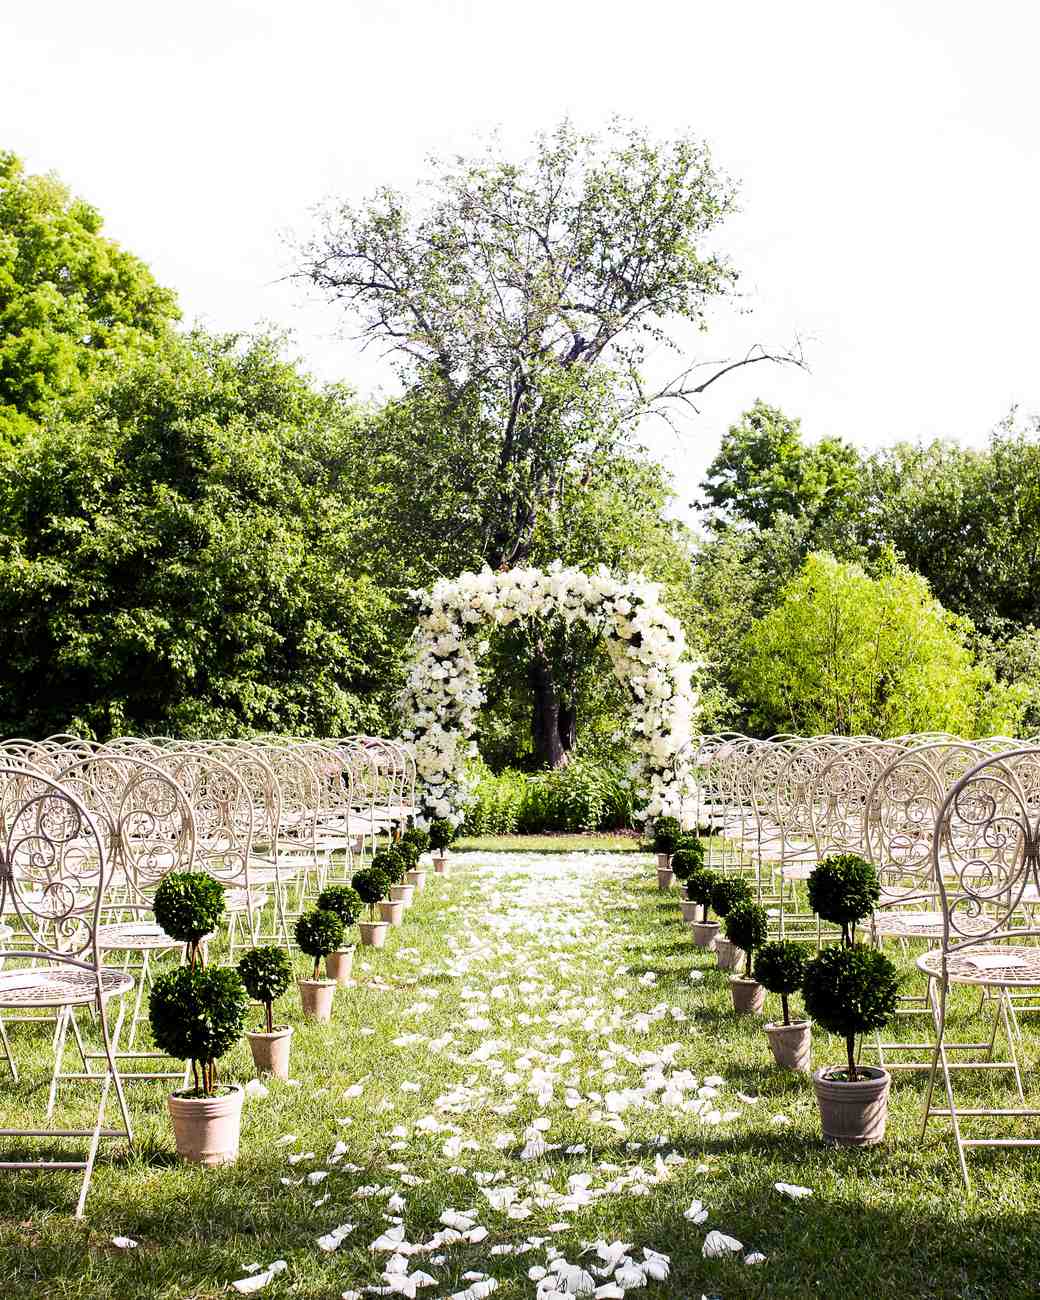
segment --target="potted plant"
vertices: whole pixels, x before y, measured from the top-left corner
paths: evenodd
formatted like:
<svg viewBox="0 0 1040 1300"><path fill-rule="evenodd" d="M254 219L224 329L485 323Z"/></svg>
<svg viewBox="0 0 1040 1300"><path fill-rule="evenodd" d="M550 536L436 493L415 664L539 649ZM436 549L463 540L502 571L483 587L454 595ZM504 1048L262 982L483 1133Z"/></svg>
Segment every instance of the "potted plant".
<svg viewBox="0 0 1040 1300"><path fill-rule="evenodd" d="M335 913L341 921L345 932L356 923L364 908L364 903L355 888L349 885L334 885L327 887L318 894L317 906L320 911L329 911ZM340 986L346 985L350 979L355 946L351 943L346 943L329 953L326 959L326 975Z"/></svg>
<svg viewBox="0 0 1040 1300"><path fill-rule="evenodd" d="M895 1012L898 996L898 975L892 962L879 950L860 944L824 947L806 966L801 990L808 1015L825 1029L845 1040L847 1064L816 1069L813 1078L825 1139L841 1145L870 1145L881 1141L885 1134L890 1075L883 1067L857 1065L855 1058L856 1035L881 1030Z"/></svg>
<svg viewBox="0 0 1040 1300"><path fill-rule="evenodd" d="M315 909L299 917L294 928L294 937L302 952L313 959L313 971L311 978L298 981L304 1014L320 1022L328 1022L331 1018L333 998L337 985L335 979L321 979L320 974L320 962L343 943L344 935L344 924L334 912Z"/></svg>
<svg viewBox="0 0 1040 1300"><path fill-rule="evenodd" d="M265 1030L246 1033L258 1074L268 1073L280 1079L288 1079L292 1028L287 1025L275 1027L273 1023L273 1002L287 991L292 978L292 963L283 948L274 945L252 948L240 959L237 969L249 997L263 1005L265 1013Z"/></svg>
<svg viewBox="0 0 1040 1300"><path fill-rule="evenodd" d="M158 924L172 940L185 944L187 965L192 968L204 965L203 942L220 924L225 912L225 896L223 887L211 875L201 872L171 872L164 876L157 887L153 899L153 913Z"/></svg>
<svg viewBox="0 0 1040 1300"><path fill-rule="evenodd" d="M843 946L850 946L855 942L855 925L870 916L880 896L880 885L877 872L873 865L857 854L841 854L828 857L815 868L808 878L808 895L810 907L821 919L841 926Z"/></svg>
<svg viewBox="0 0 1040 1300"><path fill-rule="evenodd" d="M352 886L369 910L369 921L359 921L359 931L363 945L380 948L384 946L389 923L376 917L376 906L385 896L389 888L389 882L383 872L374 866L355 872L352 881Z"/></svg>
<svg viewBox="0 0 1040 1300"><path fill-rule="evenodd" d="M719 929L719 922L708 919L708 908L715 885L722 878L714 872L702 867L691 872L686 881L686 890L688 898L694 906L701 908L701 919L695 919L691 924L694 941L697 946L708 951L714 949Z"/></svg>
<svg viewBox="0 0 1040 1300"><path fill-rule="evenodd" d="M429 832L416 827L411 827L402 838L403 843L412 845L416 851L414 863L406 873L406 882L412 885L416 893L422 892L425 887L426 871L420 862L422 855L428 852L431 846L431 840Z"/></svg>
<svg viewBox="0 0 1040 1300"><path fill-rule="evenodd" d="M379 902L380 918L392 926L401 926L403 919L404 905L402 899L393 899L393 891L398 881L403 878L405 868L404 859L396 852L393 844L390 848L376 852L372 860L372 869L378 871L385 883L385 893Z"/></svg>
<svg viewBox="0 0 1040 1300"><path fill-rule="evenodd" d="M683 895L680 901L680 907L684 921L691 924L697 919L697 903L689 899L686 887L690 874L703 867L704 851L700 841L694 837L683 837L671 858L671 869L674 875L683 885Z"/></svg>
<svg viewBox="0 0 1040 1300"><path fill-rule="evenodd" d="M387 851L393 862L393 883L391 887L391 901L401 902L403 911L410 909L414 896L414 886L407 882L408 873L417 865L419 854L413 842L402 839Z"/></svg>
<svg viewBox="0 0 1040 1300"><path fill-rule="evenodd" d="M658 887L662 890L670 889L672 882L672 873L670 867L671 856L682 833L682 829L677 817L661 817L655 823L653 837L653 850L657 857Z"/></svg>
<svg viewBox="0 0 1040 1300"><path fill-rule="evenodd" d="M456 834L455 827L447 818L433 820L429 829L430 842L433 856L434 871L439 874L444 874L447 869L447 850L455 838Z"/></svg>
<svg viewBox="0 0 1040 1300"><path fill-rule="evenodd" d="M751 889L746 879L739 876L719 876L712 888L710 902L711 909L723 922L731 909L739 902L752 901ZM728 971L737 969L742 956L734 943L727 938L716 939L715 949L718 969Z"/></svg>
<svg viewBox="0 0 1040 1300"><path fill-rule="evenodd" d="M725 918L726 938L738 949L744 964L744 974L731 976L730 987L734 1010L739 1013L760 1014L764 1003L765 988L752 977L752 963L754 953L765 944L768 932L768 916L765 909L752 901L744 900L733 904Z"/></svg>
<svg viewBox="0 0 1040 1300"><path fill-rule="evenodd" d="M233 1162L238 1156L243 1090L238 1084L219 1085L215 1065L243 1033L248 1003L247 992L236 970L224 967L206 968L200 964L182 966L157 977L149 995L149 1021L156 1046L168 1055L190 1062L194 1086L174 1092L167 1097L178 1155L189 1161L209 1165Z"/></svg>
<svg viewBox="0 0 1040 1300"><path fill-rule="evenodd" d="M789 997L801 988L809 953L806 945L789 940L778 940L766 944L755 954L754 977L766 990L781 997L782 1023L768 1022L764 1027L773 1057L779 1066L803 1073L809 1072L811 1052L811 1022L807 1019L792 1021L790 1017Z"/></svg>

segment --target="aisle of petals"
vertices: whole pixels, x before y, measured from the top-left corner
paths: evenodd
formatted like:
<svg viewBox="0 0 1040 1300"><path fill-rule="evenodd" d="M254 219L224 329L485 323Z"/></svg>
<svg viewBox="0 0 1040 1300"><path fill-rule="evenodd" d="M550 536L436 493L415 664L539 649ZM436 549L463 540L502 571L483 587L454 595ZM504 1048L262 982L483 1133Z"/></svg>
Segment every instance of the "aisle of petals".
<svg viewBox="0 0 1040 1300"><path fill-rule="evenodd" d="M648 875L647 862L628 855L497 855L457 859L468 875L444 959L423 964L419 950L405 946L358 963L358 977L372 990L405 984L414 991L389 1046L408 1076L395 1085L404 1102L422 1095L426 1062L451 1065L456 1078L404 1121L385 1092L385 1078L359 1077L337 1098L339 1133L323 1152L301 1149L295 1133L278 1135L287 1162L281 1183L313 1198L315 1251L334 1258L353 1249L344 1300L380 1295L478 1300L526 1275L530 1296L587 1295L609 1300L670 1278L673 1245L654 1238L639 1207L683 1171L683 1184L716 1171L710 1155L701 1160L675 1150L676 1140L726 1126L778 1124L787 1117L767 1114L759 1099L720 1071L697 1075L687 1066L693 1040L704 1049L689 1014L696 983L683 990L686 1006L663 998L648 1009L631 1009L633 994L656 986L653 970L638 971L639 939L626 930L630 878ZM714 1221L709 1193L682 1210L705 1259L729 1255L750 1266L766 1264L766 1256L734 1234L740 1226ZM357 1118L372 1111L386 1117L382 1151L353 1150L350 1132ZM285 1272L285 1260L253 1263L233 1285L241 1293L260 1291ZM464 1189L429 1228L431 1170ZM618 1239L583 1236L580 1215L603 1204L610 1208ZM426 1014L450 1009L453 1027L433 1035L422 1030ZM381 1231L359 1228L362 1207L376 1208ZM801 1198L812 1189L777 1183L777 1197ZM376 1181L349 1184L339 1174L360 1176L376 1167Z"/></svg>

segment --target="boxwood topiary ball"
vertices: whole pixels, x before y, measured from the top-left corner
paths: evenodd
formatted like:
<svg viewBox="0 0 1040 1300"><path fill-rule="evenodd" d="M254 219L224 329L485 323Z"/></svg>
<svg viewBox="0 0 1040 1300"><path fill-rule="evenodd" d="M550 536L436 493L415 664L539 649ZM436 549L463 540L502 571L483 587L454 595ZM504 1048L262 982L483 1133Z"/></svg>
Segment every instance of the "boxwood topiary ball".
<svg viewBox="0 0 1040 1300"><path fill-rule="evenodd" d="M750 900L735 902L725 917L725 930L727 938L746 953L750 953L759 948L766 942L768 931L768 917L764 908Z"/></svg>
<svg viewBox="0 0 1040 1300"><path fill-rule="evenodd" d="M778 940L764 944L756 954L754 965L754 979L770 992L787 995L799 991L811 952L807 945L789 940Z"/></svg>
<svg viewBox="0 0 1040 1300"><path fill-rule="evenodd" d="M864 944L849 946L832 946L825 948L807 964L802 983L802 998L808 1014L827 1031L847 1039L856 1035L875 1031L883 1027L896 1011L899 980L895 966L883 953Z"/></svg>
<svg viewBox="0 0 1040 1300"><path fill-rule="evenodd" d="M339 917L345 927L352 926L361 914L365 905L364 901L356 889L349 885L334 885L326 888L318 895L317 906L319 910L333 912Z"/></svg>
<svg viewBox="0 0 1040 1300"><path fill-rule="evenodd" d="M287 991L293 976L293 965L283 948L273 945L250 949L240 960L237 968L246 990L250 997L263 1003L272 1003Z"/></svg>
<svg viewBox="0 0 1040 1300"><path fill-rule="evenodd" d="M334 912L315 909L299 917L295 925L294 934L297 944L304 953L316 960L326 956L333 951L342 943L344 936L344 924Z"/></svg>
<svg viewBox="0 0 1040 1300"><path fill-rule="evenodd" d="M877 872L873 865L856 854L842 854L828 857L813 870L808 879L808 895L811 908L821 919L847 927L864 919L870 915L880 896L880 887Z"/></svg>
<svg viewBox="0 0 1040 1300"><path fill-rule="evenodd" d="M202 871L189 873L169 873L161 880L154 895L153 910L157 922L171 939L188 944L196 944L216 929L225 912L225 896L223 887L212 877Z"/></svg>
<svg viewBox="0 0 1040 1300"><path fill-rule="evenodd" d="M155 1043L160 1050L175 1058L205 1063L217 1060L231 1048L243 1032L248 1002L246 989L238 973L227 967L193 968L185 966L160 976L154 981L149 998L149 1019Z"/></svg>
<svg viewBox="0 0 1040 1300"><path fill-rule="evenodd" d="M712 890L710 902L711 909L721 918L726 917L733 906L740 902L752 900L751 888L743 877L733 876L719 876Z"/></svg>

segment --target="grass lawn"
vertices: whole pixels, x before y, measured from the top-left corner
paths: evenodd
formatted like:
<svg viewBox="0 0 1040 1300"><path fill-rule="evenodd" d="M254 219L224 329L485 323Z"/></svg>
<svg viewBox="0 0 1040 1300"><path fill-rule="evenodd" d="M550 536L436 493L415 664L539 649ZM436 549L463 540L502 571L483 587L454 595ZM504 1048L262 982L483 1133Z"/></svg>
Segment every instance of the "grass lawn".
<svg viewBox="0 0 1040 1300"><path fill-rule="evenodd" d="M972 1155L973 1193L962 1190L951 1144L940 1125L919 1140L921 1076L901 1075L894 1081L888 1141L877 1150L835 1151L822 1146L811 1082L773 1068L759 1021L732 1015L726 977L692 945L673 894L657 893L651 858L574 854L518 863L477 854L456 857L451 876L434 879L381 953L358 950L356 987L339 992L332 1026L306 1024L288 995L277 1018L295 1023L293 1085L271 1083L267 1097L246 1102L239 1164L216 1171L183 1166L174 1159L162 1083L131 1085L138 1143L100 1157L84 1223L74 1221L75 1175L0 1175L0 1296L89 1300L203 1300L220 1295L253 1264L287 1263L259 1295L325 1300L382 1286L392 1252L372 1252L369 1245L399 1226L407 1243L429 1243L448 1209L468 1215L469 1235L400 1262L435 1279L418 1297L482 1299L488 1274L504 1299L536 1296L537 1276L557 1255L586 1269L600 1262L593 1243L625 1243L638 1262L647 1248L670 1256L670 1276L640 1292L647 1297L1035 1297L1038 1293L1040 1159L1028 1149ZM8 1126L42 1114L47 1034L18 1025L10 1031L25 1074L20 1086L0 1081L0 1112ZM739 1240L741 1252L705 1259L701 1249L710 1228ZM1036 1034L1026 1015L1027 1093L1037 1105ZM226 1076L247 1080L252 1068L244 1043L226 1061ZM88 1115L89 1095L67 1090L63 1117ZM816 1062L841 1061L838 1043L817 1035ZM321 1250L316 1239L341 1225L354 1225L334 1251ZM812 1197L790 1201L773 1190L776 1181L811 1187ZM708 1213L703 1223L685 1216L697 1199ZM137 1249L115 1248L117 1234L138 1240Z"/></svg>
<svg viewBox="0 0 1040 1300"><path fill-rule="evenodd" d="M593 852L605 853L638 852L646 847L637 831L619 831L564 834L543 834L467 837L459 839L452 848L452 852L558 853Z"/></svg>

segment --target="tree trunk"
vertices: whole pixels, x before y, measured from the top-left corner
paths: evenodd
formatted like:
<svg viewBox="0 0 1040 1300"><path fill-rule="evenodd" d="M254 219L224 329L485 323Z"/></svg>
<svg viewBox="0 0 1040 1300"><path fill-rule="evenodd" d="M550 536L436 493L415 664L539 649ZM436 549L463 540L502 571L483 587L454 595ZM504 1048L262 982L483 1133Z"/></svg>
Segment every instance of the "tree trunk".
<svg viewBox="0 0 1040 1300"><path fill-rule="evenodd" d="M532 741L535 759L539 767L558 768L564 765L576 742L576 709L561 702L555 681L551 664L542 646L538 644L533 651L529 669L529 680L534 696L532 718Z"/></svg>

